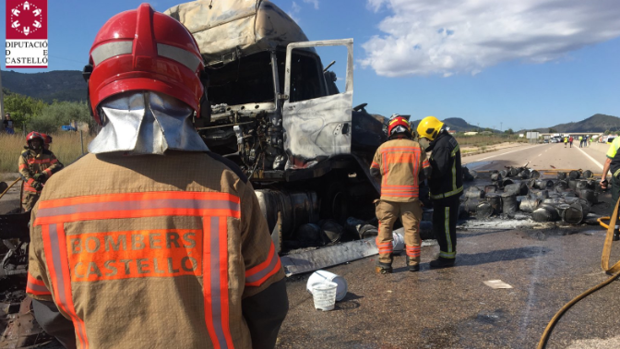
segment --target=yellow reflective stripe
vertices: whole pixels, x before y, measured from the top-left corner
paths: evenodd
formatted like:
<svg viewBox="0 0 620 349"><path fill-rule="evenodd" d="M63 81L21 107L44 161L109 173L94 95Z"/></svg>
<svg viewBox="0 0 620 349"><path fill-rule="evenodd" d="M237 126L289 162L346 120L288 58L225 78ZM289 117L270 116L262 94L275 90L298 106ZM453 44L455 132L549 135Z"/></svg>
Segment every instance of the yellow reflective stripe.
<svg viewBox="0 0 620 349"><path fill-rule="evenodd" d="M449 197L457 194L463 191L463 187L460 187L456 190L454 190L446 193L434 195L432 194L430 195L431 199L440 199Z"/></svg>
<svg viewBox="0 0 620 349"><path fill-rule="evenodd" d="M452 192L453 191L457 189L456 178L456 161L455 160L453 161L452 172L453 188Z"/></svg>
<svg viewBox="0 0 620 349"><path fill-rule="evenodd" d="M459 145L458 145L452 150L451 155L453 157L455 156L457 151L459 151L460 147L459 149Z"/></svg>
<svg viewBox="0 0 620 349"><path fill-rule="evenodd" d="M449 222L450 218L450 209L449 207L445 207L444 227L446 238L446 239L448 246L448 253L452 253L453 251L451 239L450 234L450 226Z"/></svg>
<svg viewBox="0 0 620 349"><path fill-rule="evenodd" d="M617 178L620 173L620 169L616 170L613 174L613 177L616 177Z"/></svg>
<svg viewBox="0 0 620 349"><path fill-rule="evenodd" d="M456 255L456 252L446 252L440 251L439 256L439 257L447 259L455 259Z"/></svg>

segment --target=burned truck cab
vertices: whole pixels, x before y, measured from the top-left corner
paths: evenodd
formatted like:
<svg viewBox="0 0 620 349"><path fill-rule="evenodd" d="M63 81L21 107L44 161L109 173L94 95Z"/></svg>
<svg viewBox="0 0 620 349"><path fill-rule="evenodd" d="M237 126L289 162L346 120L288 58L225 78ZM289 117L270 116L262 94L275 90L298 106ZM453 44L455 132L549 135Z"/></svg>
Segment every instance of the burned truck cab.
<svg viewBox="0 0 620 349"><path fill-rule="evenodd" d="M375 150L385 139L381 124L361 107L353 109L353 39L310 42L299 26L285 13L271 2L263 0L250 1L227 0L214 2L197 1L178 5L165 12L183 23L194 35L203 56L209 77L207 92L211 109L210 118L198 118L194 124L210 150L237 163L254 184L261 207L272 229L280 227L278 241L296 239L295 232L305 225L331 219L343 225L349 216L365 220L373 218L372 200L378 197L378 186L369 177L368 169ZM343 46L346 76L339 77L324 67L316 47ZM336 79L345 79L343 92L336 85Z"/></svg>

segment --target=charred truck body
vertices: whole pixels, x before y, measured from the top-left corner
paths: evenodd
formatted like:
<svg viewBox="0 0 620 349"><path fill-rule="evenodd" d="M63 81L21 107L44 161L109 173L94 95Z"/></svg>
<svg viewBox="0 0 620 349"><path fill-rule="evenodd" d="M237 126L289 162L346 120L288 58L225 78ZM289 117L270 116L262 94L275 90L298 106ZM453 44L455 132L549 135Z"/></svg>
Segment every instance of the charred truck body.
<svg viewBox="0 0 620 349"><path fill-rule="evenodd" d="M343 225L349 216L364 220L374 218L373 200L379 197L379 188L369 175L369 166L376 149L385 139L383 124L364 110L365 104L353 108L353 39L309 42L302 30L288 15L269 1L228 0L224 1L198 1L178 5L165 12L184 24L196 38L209 73L208 98L211 105L211 117L196 120L196 127L211 150L233 160L243 169L255 187L261 208L267 218L276 245L280 248L283 241L288 241L290 246L303 246L305 241L295 233L304 225L332 219ZM314 47L345 46L347 54L346 83L343 93L338 90L334 73L325 69Z"/></svg>

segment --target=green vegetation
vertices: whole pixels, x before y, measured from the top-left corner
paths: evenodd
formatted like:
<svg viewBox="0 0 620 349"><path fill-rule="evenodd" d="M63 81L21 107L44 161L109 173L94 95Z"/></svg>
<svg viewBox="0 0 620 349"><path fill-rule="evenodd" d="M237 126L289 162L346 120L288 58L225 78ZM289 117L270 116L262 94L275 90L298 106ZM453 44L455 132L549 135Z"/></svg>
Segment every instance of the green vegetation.
<svg viewBox="0 0 620 349"><path fill-rule="evenodd" d="M8 71L1 71L2 77L2 84L12 92L42 100L50 105L54 100L63 101L77 102L86 100L87 90L87 85L82 76L81 71L54 71L30 74Z"/></svg>
<svg viewBox="0 0 620 349"><path fill-rule="evenodd" d="M54 101L50 103L32 97L19 94L3 89L5 106L5 111L11 114L16 132L24 132L36 131L46 133L52 133L59 130L62 125L67 125L74 121L87 123L92 131L95 123L89 112L87 104L83 102Z"/></svg>
<svg viewBox="0 0 620 349"><path fill-rule="evenodd" d="M503 143L510 142L520 142L527 143L527 139L523 138L513 135L504 134L465 136L461 133L457 133L456 138L461 148L468 147L479 147L477 148L485 147L485 149L490 146Z"/></svg>

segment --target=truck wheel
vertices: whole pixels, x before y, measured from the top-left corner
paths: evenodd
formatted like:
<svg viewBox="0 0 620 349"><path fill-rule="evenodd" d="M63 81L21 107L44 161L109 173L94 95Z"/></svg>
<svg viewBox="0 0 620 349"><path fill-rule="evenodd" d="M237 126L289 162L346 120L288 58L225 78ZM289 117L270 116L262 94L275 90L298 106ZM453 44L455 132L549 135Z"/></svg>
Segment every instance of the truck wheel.
<svg viewBox="0 0 620 349"><path fill-rule="evenodd" d="M321 218L326 219L333 219L342 225L345 223L348 216L348 199L344 183L340 182L332 182L327 188L324 193L321 203Z"/></svg>

